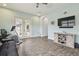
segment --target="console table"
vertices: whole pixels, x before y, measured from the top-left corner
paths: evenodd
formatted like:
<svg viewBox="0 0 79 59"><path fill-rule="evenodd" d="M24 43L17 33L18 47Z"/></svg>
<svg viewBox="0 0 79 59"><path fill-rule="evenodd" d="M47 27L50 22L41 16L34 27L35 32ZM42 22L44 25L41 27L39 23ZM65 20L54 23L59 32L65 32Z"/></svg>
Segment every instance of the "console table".
<svg viewBox="0 0 79 59"><path fill-rule="evenodd" d="M75 34L65 33L54 33L54 42L55 42L64 46L71 47L71 48L75 48L75 43L76 35Z"/></svg>

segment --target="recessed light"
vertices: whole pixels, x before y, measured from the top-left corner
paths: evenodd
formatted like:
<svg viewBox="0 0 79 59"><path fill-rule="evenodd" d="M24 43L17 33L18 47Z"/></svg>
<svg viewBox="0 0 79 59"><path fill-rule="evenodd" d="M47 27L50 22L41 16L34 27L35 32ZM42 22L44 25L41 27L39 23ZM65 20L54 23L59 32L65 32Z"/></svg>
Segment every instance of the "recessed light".
<svg viewBox="0 0 79 59"><path fill-rule="evenodd" d="M4 7L8 5L4 3L3 5Z"/></svg>

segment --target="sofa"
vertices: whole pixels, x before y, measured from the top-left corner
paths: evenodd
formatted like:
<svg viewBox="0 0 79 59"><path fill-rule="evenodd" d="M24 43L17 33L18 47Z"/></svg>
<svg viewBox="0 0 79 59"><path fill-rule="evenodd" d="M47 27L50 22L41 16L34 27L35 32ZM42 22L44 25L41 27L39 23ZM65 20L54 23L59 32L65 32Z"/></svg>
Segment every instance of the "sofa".
<svg viewBox="0 0 79 59"><path fill-rule="evenodd" d="M7 35L5 34L3 37L1 34L0 38L0 42L3 44L0 46L0 56L18 56L17 44L18 42L18 36L17 35L13 35L11 34ZM7 33L5 31L5 30L2 32Z"/></svg>

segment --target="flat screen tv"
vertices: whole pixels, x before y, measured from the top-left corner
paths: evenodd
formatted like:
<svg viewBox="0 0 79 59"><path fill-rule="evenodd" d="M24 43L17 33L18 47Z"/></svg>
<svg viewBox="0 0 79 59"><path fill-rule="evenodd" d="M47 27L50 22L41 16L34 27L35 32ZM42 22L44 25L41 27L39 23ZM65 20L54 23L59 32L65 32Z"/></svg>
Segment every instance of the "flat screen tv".
<svg viewBox="0 0 79 59"><path fill-rule="evenodd" d="M59 28L73 28L75 25L75 16L67 16L69 17L59 18L58 20L58 24Z"/></svg>

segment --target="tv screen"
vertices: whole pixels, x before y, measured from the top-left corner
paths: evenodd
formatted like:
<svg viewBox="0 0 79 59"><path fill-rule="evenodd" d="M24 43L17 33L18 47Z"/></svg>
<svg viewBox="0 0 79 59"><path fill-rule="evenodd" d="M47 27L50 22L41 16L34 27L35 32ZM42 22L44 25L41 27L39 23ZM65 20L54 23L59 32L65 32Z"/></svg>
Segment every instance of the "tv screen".
<svg viewBox="0 0 79 59"><path fill-rule="evenodd" d="M75 24L75 16L68 16L70 17L59 18L58 20L58 24L59 28L73 28L73 27Z"/></svg>

